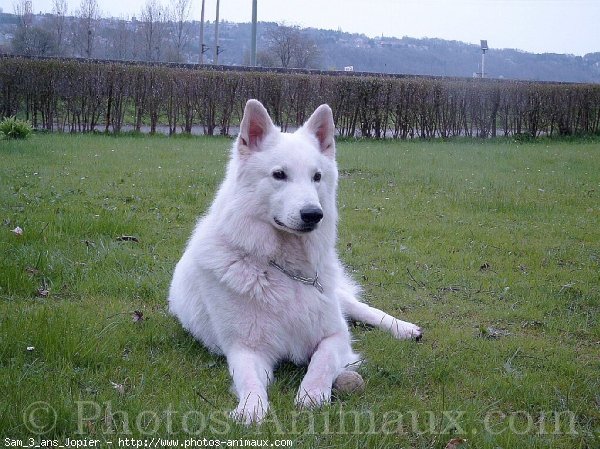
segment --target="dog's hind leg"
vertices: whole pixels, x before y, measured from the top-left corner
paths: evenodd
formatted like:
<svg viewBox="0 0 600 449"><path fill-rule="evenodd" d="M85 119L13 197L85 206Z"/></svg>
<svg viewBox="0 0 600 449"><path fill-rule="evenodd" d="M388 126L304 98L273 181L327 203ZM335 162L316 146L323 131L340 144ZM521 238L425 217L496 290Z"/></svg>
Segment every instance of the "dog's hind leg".
<svg viewBox="0 0 600 449"><path fill-rule="evenodd" d="M267 387L273 376L273 368L262 356L251 350L240 346L228 350L226 355L230 373L233 379L233 385L239 400L238 406L231 413L232 418L247 425L255 423L260 423L267 413L269 405L268 402Z"/></svg>
<svg viewBox="0 0 600 449"><path fill-rule="evenodd" d="M420 340L423 334L422 329L418 326L412 323L400 320L376 308L370 306L357 300L351 292L345 289L339 288L338 295L343 312L346 317L371 325L390 332L398 339L411 339Z"/></svg>

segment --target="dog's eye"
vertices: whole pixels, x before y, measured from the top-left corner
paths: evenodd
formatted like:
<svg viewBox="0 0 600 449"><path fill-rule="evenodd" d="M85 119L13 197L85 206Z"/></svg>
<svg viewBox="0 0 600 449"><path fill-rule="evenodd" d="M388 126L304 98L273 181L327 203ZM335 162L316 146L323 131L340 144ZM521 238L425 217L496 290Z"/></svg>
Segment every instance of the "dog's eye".
<svg viewBox="0 0 600 449"><path fill-rule="evenodd" d="M321 174L322 173L318 172L314 174L313 179L314 182L319 182L321 179Z"/></svg>
<svg viewBox="0 0 600 449"><path fill-rule="evenodd" d="M277 170L272 173L273 178L277 180L283 180L287 179L287 177L286 173L282 170Z"/></svg>

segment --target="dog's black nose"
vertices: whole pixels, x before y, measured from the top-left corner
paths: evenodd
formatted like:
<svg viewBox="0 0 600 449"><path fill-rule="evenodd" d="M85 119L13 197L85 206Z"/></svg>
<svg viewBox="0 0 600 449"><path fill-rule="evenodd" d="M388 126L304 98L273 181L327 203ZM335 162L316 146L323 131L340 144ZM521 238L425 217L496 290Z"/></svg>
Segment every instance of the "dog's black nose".
<svg viewBox="0 0 600 449"><path fill-rule="evenodd" d="M300 216L304 223L313 225L318 223L323 217L323 211L319 207L313 206L308 206L300 209Z"/></svg>

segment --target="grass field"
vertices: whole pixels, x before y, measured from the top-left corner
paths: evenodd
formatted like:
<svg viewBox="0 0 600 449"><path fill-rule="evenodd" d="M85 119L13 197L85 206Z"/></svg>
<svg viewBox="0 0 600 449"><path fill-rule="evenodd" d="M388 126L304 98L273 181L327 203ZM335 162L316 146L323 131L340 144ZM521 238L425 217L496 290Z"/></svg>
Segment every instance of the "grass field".
<svg viewBox="0 0 600 449"><path fill-rule="evenodd" d="M339 253L373 305L425 327L425 339L420 343L395 341L387 333L353 324L355 346L369 362L360 371L368 384L365 393L336 399L331 406L312 413L295 411L292 401L304 368L283 364L270 391L272 411L263 427L244 428L225 418L235 404L224 359L212 355L187 335L165 309L169 279L197 217L206 209L223 175L230 140L222 138L190 138L36 135L26 142L0 141L0 413L1 444L86 442L95 437L103 447L117 447L118 438L133 438L132 444L167 446L169 441L203 444L202 437L232 444L234 439L254 439L301 448L443 448L452 437L465 438L464 448L600 448L600 142L541 141L530 143L507 141L396 142L352 141L339 143L340 193Z"/></svg>

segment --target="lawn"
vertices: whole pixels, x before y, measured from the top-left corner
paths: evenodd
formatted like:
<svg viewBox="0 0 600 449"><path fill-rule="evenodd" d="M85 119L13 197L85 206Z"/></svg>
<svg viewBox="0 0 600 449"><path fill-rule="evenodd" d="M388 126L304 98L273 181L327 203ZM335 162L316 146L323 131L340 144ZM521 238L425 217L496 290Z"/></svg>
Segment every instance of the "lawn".
<svg viewBox="0 0 600 449"><path fill-rule="evenodd" d="M451 438L464 438L463 448L591 448L600 446L600 145L599 140L516 142L511 140L430 142L347 141L338 143L340 220L338 248L342 260L364 288L365 301L425 328L425 337L421 343L395 341L387 333L352 323L355 346L368 361L360 371L368 384L365 393L336 398L331 406L311 413L294 410L293 399L304 369L287 364L279 368L270 391L272 411L263 426L246 428L226 419L235 404L224 359L211 354L182 330L165 308L170 276L199 215L206 210L223 175L231 140L224 138L182 138L85 135L36 135L24 142L0 141L0 434L3 445L89 443L95 438L102 447L146 444L161 447L176 443L190 446L260 444L285 445L298 448L444 448Z"/></svg>

